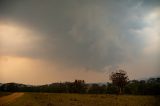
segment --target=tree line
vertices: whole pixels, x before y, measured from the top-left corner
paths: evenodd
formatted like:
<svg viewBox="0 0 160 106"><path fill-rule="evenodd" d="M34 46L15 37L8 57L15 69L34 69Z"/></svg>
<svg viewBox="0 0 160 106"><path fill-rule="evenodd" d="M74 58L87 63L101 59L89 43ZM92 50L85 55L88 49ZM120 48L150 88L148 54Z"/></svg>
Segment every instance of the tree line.
<svg viewBox="0 0 160 106"><path fill-rule="evenodd" d="M124 81L124 78L123 81L125 82L116 82L120 80L115 81L115 78L114 81L112 79L112 83L101 84L88 84L83 80L76 80L73 82L55 83L44 85L38 86L26 85L22 84L12 83L1 84L0 87L0 91L7 92L41 92L60 93L78 93L101 94L119 94L119 92L123 93L123 94L142 95L160 95L160 78L151 78L147 80L132 80ZM122 77L117 77L120 78ZM121 88L121 92L120 90Z"/></svg>

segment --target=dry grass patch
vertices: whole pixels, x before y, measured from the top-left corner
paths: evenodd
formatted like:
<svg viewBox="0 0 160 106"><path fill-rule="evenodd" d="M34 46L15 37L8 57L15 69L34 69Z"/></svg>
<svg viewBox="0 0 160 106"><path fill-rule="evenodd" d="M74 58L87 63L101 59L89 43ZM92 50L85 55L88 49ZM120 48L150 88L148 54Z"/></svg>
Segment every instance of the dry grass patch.
<svg viewBox="0 0 160 106"><path fill-rule="evenodd" d="M9 105L7 106L160 106L160 100L158 96L141 96L123 95L118 96L116 95L106 95L88 94L68 94L50 93L26 93L21 97L14 101Z"/></svg>

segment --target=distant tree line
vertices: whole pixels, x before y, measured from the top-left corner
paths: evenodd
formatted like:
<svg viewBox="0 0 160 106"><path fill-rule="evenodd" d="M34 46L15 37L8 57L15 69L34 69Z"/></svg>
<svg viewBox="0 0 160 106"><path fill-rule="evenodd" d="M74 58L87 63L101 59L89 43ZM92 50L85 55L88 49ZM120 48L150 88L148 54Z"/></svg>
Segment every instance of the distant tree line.
<svg viewBox="0 0 160 106"><path fill-rule="evenodd" d="M44 92L61 93L82 93L99 94L118 94L119 90L119 86L118 88L114 83L98 84L86 84L84 80L76 80L73 82L55 83L50 84L46 85L36 86L26 85L22 84L12 83L1 84L0 87L0 91L9 92ZM123 88L123 92L124 94L141 95L160 95L160 78L151 78L147 80L131 80L127 82Z"/></svg>
<svg viewBox="0 0 160 106"><path fill-rule="evenodd" d="M48 84L44 85L37 86L27 85L22 84L12 83L1 84L0 87L0 91L13 92L46 92L61 93L85 93L86 91L86 85L84 81L85 80L76 80L73 82L57 83Z"/></svg>

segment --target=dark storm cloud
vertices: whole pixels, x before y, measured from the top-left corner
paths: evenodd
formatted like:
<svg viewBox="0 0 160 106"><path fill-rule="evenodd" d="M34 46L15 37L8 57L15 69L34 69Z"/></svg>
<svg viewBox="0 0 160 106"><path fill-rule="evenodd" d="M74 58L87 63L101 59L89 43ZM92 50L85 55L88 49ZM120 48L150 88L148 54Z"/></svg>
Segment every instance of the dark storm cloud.
<svg viewBox="0 0 160 106"><path fill-rule="evenodd" d="M160 1L158 0L143 0L143 5L141 6L145 6L152 7L152 8L159 7L160 5Z"/></svg>
<svg viewBox="0 0 160 106"><path fill-rule="evenodd" d="M20 0L16 0L13 2L3 2L4 6L0 8L2 8L1 12L4 19L6 18L22 23L27 26L41 33L40 35L33 35L39 37L44 40L38 44L40 45L34 50L26 52L19 52L16 54L45 59L66 63L65 64L89 68L95 70L100 70L109 65L115 65L119 64L126 63L134 58L138 58L142 55L141 53L144 46L143 40L139 36L135 36L130 30L142 29L146 24L143 20L143 18L147 12L145 10L146 6L151 4L149 0L148 1L138 0L128 0L124 1L120 0L119 2L110 0L111 1L100 0L102 1L94 0L82 1L71 0L67 1L63 0L55 0L41 1L37 0L31 1L32 0L24 1Z"/></svg>

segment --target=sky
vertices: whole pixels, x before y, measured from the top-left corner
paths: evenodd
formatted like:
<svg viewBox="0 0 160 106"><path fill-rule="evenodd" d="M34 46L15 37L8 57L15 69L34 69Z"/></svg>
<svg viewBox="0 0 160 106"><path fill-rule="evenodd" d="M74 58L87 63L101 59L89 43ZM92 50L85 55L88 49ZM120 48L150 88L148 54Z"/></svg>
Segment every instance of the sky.
<svg viewBox="0 0 160 106"><path fill-rule="evenodd" d="M142 79L160 76L160 4L160 0L24 0L0 0L0 82L5 83L10 82L14 82L28 84L45 84L55 82L73 81L76 79L81 79L87 82L108 82L110 73L118 69L122 69L126 71L130 79Z"/></svg>

